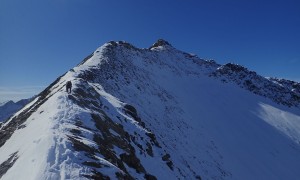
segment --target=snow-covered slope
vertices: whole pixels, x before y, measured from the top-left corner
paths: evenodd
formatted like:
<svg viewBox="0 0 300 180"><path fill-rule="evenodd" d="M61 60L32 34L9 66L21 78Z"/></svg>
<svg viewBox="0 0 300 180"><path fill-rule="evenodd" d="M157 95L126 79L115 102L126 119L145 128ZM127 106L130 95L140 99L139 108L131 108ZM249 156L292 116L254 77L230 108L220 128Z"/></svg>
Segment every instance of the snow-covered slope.
<svg viewBox="0 0 300 180"><path fill-rule="evenodd" d="M300 131L299 84L295 82L262 77L241 66L230 64L221 66L213 61L205 61L193 55L177 50L164 40L160 40L148 49L140 49L124 42L110 42L103 45L76 67L60 77L32 101L2 125L0 133L0 179L149 179L298 179L300 175ZM72 95L65 92L65 83L71 79L73 85Z"/></svg>
<svg viewBox="0 0 300 180"><path fill-rule="evenodd" d="M0 122L4 121L5 120L15 113L17 111L24 107L31 99L31 98L29 99L23 99L17 102L16 103L12 101L8 101L3 103L0 103Z"/></svg>

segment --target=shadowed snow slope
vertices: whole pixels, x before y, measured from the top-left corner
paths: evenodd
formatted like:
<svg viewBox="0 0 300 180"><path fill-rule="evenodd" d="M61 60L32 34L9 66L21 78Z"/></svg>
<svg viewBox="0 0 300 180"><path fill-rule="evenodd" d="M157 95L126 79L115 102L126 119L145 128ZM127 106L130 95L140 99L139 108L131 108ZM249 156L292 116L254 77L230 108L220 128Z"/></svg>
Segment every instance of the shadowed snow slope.
<svg viewBox="0 0 300 180"><path fill-rule="evenodd" d="M0 179L149 179L294 179L300 178L300 132L299 83L283 80L264 78L241 66L232 64L220 65L212 61L205 61L193 55L177 50L164 40L160 40L148 49L140 49L124 42L110 42L103 45L76 67L61 76L32 101L3 124L0 133ZM73 85L72 94L65 93L65 83L71 79Z"/></svg>

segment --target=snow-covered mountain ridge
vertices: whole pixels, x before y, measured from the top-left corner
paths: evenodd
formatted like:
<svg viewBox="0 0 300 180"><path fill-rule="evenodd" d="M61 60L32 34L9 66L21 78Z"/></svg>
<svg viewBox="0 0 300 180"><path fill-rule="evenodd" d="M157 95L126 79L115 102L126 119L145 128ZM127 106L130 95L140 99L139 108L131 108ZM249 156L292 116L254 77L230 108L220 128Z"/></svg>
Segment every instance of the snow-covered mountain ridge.
<svg viewBox="0 0 300 180"><path fill-rule="evenodd" d="M299 107L300 101L300 83L288 80L273 78L266 78L259 75L255 71L250 71L246 68L242 66L230 63L218 67L216 71L212 73L212 76L215 76L219 78L224 82L233 82L237 84L241 87L246 89L256 94L269 98L278 103L290 106L294 106Z"/></svg>
<svg viewBox="0 0 300 180"><path fill-rule="evenodd" d="M0 179L147 179L297 179L300 174L298 170L300 163L300 131L299 84L291 81L264 78L238 65L228 64L222 66L213 61L206 61L190 54L177 50L164 40L160 40L147 49L137 48L126 42L108 42L91 54L78 65L56 80L31 102L4 123L0 132ZM72 95L65 92L65 83L71 79L73 85Z"/></svg>

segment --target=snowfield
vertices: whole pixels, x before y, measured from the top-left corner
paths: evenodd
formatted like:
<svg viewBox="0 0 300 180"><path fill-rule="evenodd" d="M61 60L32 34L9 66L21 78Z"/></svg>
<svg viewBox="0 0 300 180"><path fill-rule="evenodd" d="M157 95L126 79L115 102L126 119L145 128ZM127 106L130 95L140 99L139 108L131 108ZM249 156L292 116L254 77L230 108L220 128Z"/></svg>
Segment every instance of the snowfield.
<svg viewBox="0 0 300 180"><path fill-rule="evenodd" d="M177 50L164 40L160 40L148 49L140 49L124 42L107 42L81 63L60 77L32 101L3 124L0 131L0 179L162 179L226 179L247 180L284 179L295 180L300 178L300 110L299 83L290 81L264 78L241 66L229 64L222 66L213 61L206 61L190 54ZM72 95L65 92L65 83L71 79L73 85Z"/></svg>

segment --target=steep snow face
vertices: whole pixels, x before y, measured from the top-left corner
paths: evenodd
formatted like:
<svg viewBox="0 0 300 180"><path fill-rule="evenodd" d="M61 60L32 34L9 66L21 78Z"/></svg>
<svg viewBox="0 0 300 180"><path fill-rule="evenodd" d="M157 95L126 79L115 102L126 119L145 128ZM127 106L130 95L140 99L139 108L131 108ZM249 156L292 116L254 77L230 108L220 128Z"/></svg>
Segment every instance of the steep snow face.
<svg viewBox="0 0 300 180"><path fill-rule="evenodd" d="M212 61L205 61L193 55L177 50L164 40L160 40L148 49L139 49L125 42L109 42L99 48L81 63L54 82L30 103L3 124L0 133L0 179L63 179L212 179L297 179L300 174L298 170L300 163L300 129L299 88L294 82L264 78L240 66L230 64L222 66ZM72 95L65 92L65 83L71 79L73 85ZM247 84L248 80L253 84Z"/></svg>

